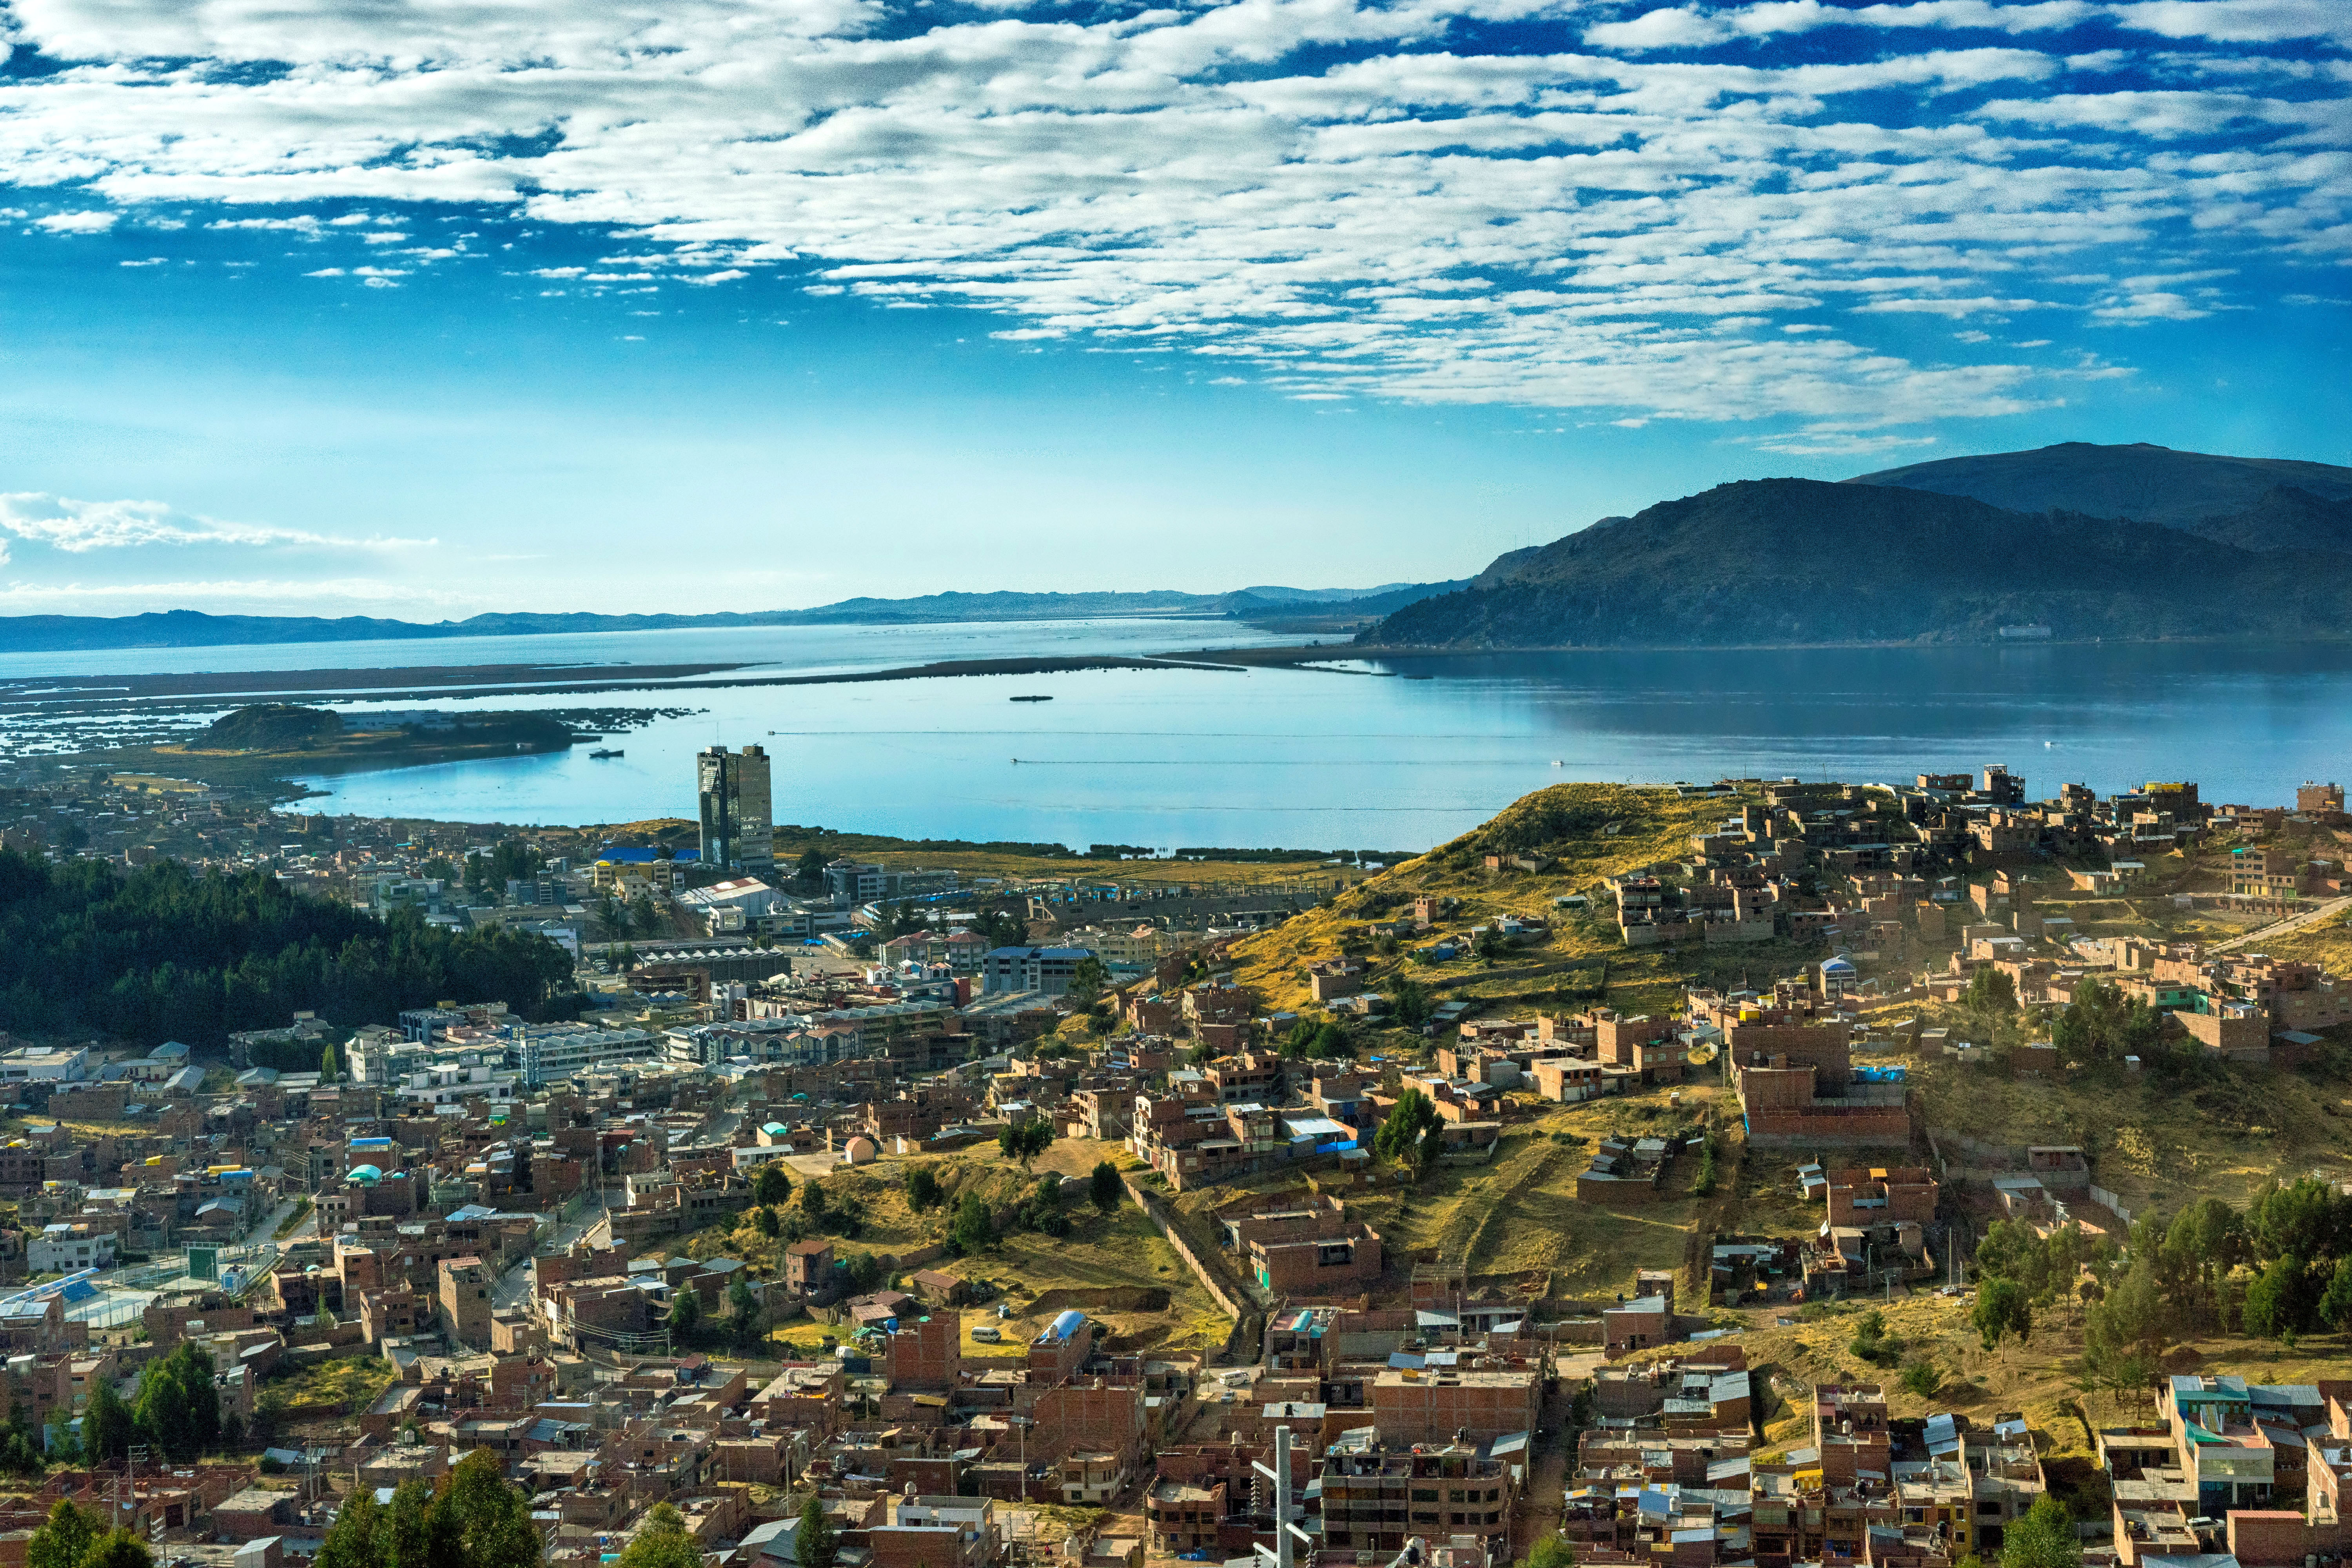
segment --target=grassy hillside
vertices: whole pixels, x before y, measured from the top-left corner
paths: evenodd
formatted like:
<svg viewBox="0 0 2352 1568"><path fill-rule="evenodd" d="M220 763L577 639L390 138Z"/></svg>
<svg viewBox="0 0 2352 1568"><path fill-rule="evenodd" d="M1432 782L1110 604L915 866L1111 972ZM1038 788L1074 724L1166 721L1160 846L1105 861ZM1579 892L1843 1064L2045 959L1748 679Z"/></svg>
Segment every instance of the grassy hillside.
<svg viewBox="0 0 2352 1568"><path fill-rule="evenodd" d="M1003 1294L963 1312L966 1355L1021 1358L1024 1344L1065 1308L1076 1304L1110 1327L1118 1345L1171 1353L1221 1344L1231 1325L1175 1253L1130 1201L1106 1216L1085 1201L1084 1176L1097 1160L1118 1157L1115 1147L1081 1141L1059 1142L1026 1173L985 1145L951 1155L894 1159L868 1167L837 1170L822 1179L831 1209L853 1208L861 1220L853 1238L836 1223L818 1228L835 1238L835 1257L898 1256L944 1238L954 1203L971 1193L998 1209L1014 1204L1047 1173L1062 1174L1071 1233L1057 1239L1034 1231L1009 1231L984 1253L925 1265L967 1279L985 1280ZM695 1257L727 1256L744 1260L761 1276L773 1278L780 1272L782 1240L762 1237L749 1212L735 1224L691 1237L683 1249ZM905 1175L917 1165L929 1168L948 1199L926 1215L915 1213L905 1197ZM776 1331L787 1342L814 1346L827 1333L845 1338L846 1329L795 1320ZM992 1346L971 1339L970 1330L983 1323L998 1325L1004 1342ZM1001 1323L994 1311L999 1300L1012 1305L1013 1316ZM797 1177L792 1210L802 1203Z"/></svg>

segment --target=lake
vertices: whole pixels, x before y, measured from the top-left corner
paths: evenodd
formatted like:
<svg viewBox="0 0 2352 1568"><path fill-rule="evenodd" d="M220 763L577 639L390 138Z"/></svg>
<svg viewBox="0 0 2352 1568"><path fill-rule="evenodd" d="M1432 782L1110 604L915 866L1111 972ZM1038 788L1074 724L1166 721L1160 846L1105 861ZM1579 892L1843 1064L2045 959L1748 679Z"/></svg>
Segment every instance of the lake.
<svg viewBox="0 0 2352 1568"><path fill-rule="evenodd" d="M1910 649L1583 653L1378 659L1349 674L1313 668L1118 671L685 692L656 687L593 700L705 708L618 737L626 755L604 762L572 753L310 781L329 794L313 809L516 823L616 822L694 813L694 752L713 743L765 745L773 755L777 821L913 837L1087 843L1420 850L1474 826L1523 794L1563 780L1699 781L1737 774L1893 782L2006 763L2039 798L2071 781L2107 793L2154 779L2197 779L2209 801L2281 804L2303 779L2344 777L2352 730L2352 647L2106 645ZM753 658L792 669L874 668L950 658L1161 650L1269 640L1229 623L1098 622L921 628L804 627L593 637L372 646L397 653L361 658L352 645L310 646L284 664ZM498 707L578 707L581 698L496 699ZM199 668L260 668L209 648ZM161 668L151 655L124 655L117 670Z"/></svg>

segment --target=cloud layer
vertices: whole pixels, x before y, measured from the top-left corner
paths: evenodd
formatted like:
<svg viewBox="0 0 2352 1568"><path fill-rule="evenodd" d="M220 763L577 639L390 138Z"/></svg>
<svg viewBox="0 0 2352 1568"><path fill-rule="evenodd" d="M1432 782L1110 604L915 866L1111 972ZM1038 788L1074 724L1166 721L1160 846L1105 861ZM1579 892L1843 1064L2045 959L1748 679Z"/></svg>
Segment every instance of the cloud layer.
<svg viewBox="0 0 2352 1568"><path fill-rule="evenodd" d="M130 500L93 501L35 492L0 492L0 535L39 544L70 554L154 545L225 545L256 547L308 547L345 550L408 548L432 542L382 538L362 540L217 520L182 512L161 501ZM0 560L5 560L5 543L0 542Z"/></svg>
<svg viewBox="0 0 2352 1568"><path fill-rule="evenodd" d="M320 287L413 287L465 249L408 243L400 204L478 204L616 234L622 250L596 268L542 268L535 289L761 288L765 272L901 309L955 302L1001 314L1004 339L1187 354L1300 396L1532 405L1611 416L1761 422L1757 438L1785 451L1864 451L1908 440L1900 426L2050 405L2083 378L2120 375L2134 324L2194 320L2257 302L2248 269L2307 269L2320 296L2352 250L2352 127L2339 0L1911 0L1903 4L1624 6L1559 0L1244 0L1139 10L1000 0L963 8L891 0L387 1L289 10L257 0L4 0L0 33L59 68L0 82L0 181L47 195L55 244L94 244L118 216L277 229L306 244Z"/></svg>

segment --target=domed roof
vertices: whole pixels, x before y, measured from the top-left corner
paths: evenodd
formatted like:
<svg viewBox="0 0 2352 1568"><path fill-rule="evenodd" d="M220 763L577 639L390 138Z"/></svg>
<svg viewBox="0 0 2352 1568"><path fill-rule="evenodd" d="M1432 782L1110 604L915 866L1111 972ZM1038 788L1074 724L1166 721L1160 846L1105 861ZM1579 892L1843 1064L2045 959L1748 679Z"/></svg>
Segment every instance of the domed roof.
<svg viewBox="0 0 2352 1568"><path fill-rule="evenodd" d="M851 1137L845 1148L845 1156L850 1163L861 1163L870 1162L877 1157L878 1150L873 1140L862 1135Z"/></svg>

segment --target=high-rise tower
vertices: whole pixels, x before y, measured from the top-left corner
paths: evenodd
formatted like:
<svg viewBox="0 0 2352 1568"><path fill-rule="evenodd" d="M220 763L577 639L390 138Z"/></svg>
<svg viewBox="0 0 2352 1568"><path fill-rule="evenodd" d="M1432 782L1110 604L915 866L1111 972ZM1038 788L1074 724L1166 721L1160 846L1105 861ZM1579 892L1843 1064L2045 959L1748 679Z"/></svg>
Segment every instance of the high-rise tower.
<svg viewBox="0 0 2352 1568"><path fill-rule="evenodd" d="M761 746L750 745L734 753L723 746L712 747L698 754L698 785L700 830L700 857L704 864L721 868L736 866L766 869L773 865L770 760Z"/></svg>

